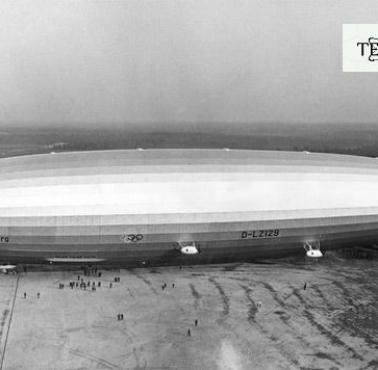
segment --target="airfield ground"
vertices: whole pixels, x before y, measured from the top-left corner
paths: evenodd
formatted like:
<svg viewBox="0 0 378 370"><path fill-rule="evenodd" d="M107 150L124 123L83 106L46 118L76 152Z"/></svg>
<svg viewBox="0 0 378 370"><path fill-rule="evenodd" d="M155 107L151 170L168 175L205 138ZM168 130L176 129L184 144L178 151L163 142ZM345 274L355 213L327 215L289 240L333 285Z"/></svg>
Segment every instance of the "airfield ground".
<svg viewBox="0 0 378 370"><path fill-rule="evenodd" d="M241 264L151 268L127 270L101 270L102 276L84 276L82 271L31 272L0 276L1 350L1 370L26 369L30 370L61 369L275 369L378 369L378 261L346 259L329 254L320 262L278 261L274 264ZM68 287L70 281L77 281L77 275L96 284L96 291ZM119 313L124 315L124 320L116 320ZM113 282L118 275L121 282ZM59 290L59 284L64 284L64 288Z"/></svg>

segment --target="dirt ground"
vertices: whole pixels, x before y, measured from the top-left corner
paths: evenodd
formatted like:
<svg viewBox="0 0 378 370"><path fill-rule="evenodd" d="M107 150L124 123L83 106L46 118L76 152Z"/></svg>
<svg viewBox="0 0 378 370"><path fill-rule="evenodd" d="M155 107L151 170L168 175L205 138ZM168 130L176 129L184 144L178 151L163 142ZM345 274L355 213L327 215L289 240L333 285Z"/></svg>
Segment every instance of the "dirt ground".
<svg viewBox="0 0 378 370"><path fill-rule="evenodd" d="M378 261L349 259L329 254L320 261L278 261L271 264L241 264L151 268L127 270L100 270L87 276L81 271L39 271L0 276L0 299L1 325L0 329L1 369L7 370L18 369L38 370L49 369L202 369L238 370L245 369L378 369ZM82 277L91 287L70 289L69 282L81 282ZM117 314L123 314L123 320L117 320ZM94 281L97 290L91 290ZM64 284L64 288L59 290L59 284ZM113 280L119 276L119 283Z"/></svg>

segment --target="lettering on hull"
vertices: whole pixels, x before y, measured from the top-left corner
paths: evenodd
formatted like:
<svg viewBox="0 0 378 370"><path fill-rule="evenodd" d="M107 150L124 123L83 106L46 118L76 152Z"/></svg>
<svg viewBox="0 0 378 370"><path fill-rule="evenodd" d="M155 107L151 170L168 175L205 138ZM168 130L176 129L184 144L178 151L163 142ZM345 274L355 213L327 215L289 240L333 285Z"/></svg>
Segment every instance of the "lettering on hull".
<svg viewBox="0 0 378 370"><path fill-rule="evenodd" d="M279 229L266 229L264 230L256 230L246 231L242 231L241 236L242 239L246 239L265 238L272 238L277 237L281 234Z"/></svg>
<svg viewBox="0 0 378 370"><path fill-rule="evenodd" d="M8 243L9 241L9 237L7 236L1 235L0 238L0 243Z"/></svg>

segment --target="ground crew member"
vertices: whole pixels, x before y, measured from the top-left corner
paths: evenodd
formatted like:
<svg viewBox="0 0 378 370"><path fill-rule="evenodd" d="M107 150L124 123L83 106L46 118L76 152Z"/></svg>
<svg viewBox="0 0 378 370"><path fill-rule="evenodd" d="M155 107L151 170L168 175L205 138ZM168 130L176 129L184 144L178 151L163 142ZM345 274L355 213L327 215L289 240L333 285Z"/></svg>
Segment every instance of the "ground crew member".
<svg viewBox="0 0 378 370"><path fill-rule="evenodd" d="M258 303L257 301L257 308L260 309L262 305L263 304L259 301Z"/></svg>

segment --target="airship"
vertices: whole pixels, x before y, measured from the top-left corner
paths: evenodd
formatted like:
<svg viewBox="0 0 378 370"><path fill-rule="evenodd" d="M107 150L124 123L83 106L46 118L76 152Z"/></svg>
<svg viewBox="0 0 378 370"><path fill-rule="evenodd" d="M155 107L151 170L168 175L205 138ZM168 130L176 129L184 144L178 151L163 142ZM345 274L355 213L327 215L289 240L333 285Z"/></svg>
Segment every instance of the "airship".
<svg viewBox="0 0 378 370"><path fill-rule="evenodd" d="M296 152L219 149L142 149L138 150L117 150L55 153L4 158L0 160L0 261L4 267L22 263L139 265L144 266L169 264L173 265L255 260L292 255L319 257L327 250L378 243L378 159L345 155Z"/></svg>

